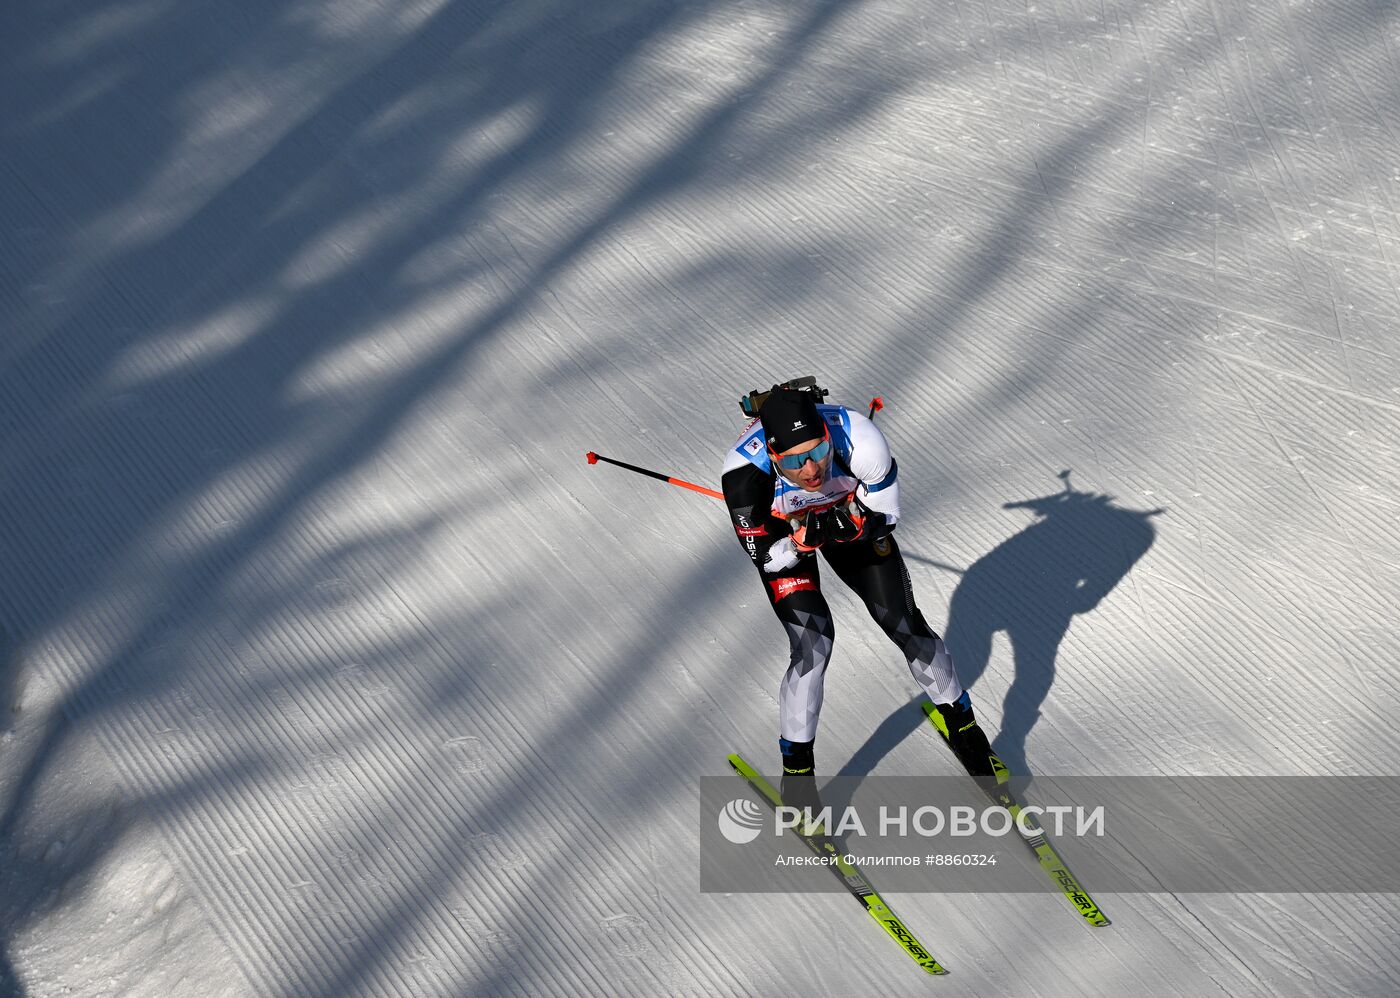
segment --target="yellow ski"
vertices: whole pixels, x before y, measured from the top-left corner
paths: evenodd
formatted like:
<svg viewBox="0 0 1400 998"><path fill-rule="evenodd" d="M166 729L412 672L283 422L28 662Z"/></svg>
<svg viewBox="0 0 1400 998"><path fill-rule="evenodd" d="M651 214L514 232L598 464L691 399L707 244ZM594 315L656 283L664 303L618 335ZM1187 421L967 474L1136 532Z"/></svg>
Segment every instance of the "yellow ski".
<svg viewBox="0 0 1400 998"><path fill-rule="evenodd" d="M987 790L988 796L997 804L1006 808L1018 823L1024 821L1024 826L1035 830L1034 834L1022 838L1036 855L1041 868L1075 908L1087 924L1098 927L1111 924L1109 919L1080 884L1049 843L1034 814L1022 815L1021 806L1006 787L1011 777L1009 770L994 755L992 759L997 781L996 788ZM947 743L949 735L942 716L932 702L924 701L923 708L929 720Z"/></svg>
<svg viewBox="0 0 1400 998"><path fill-rule="evenodd" d="M820 825L804 826L793 829L819 856L830 857L830 866L847 888L863 905L868 914L885 930L924 971L935 976L949 973L919 942L872 887L856 867L845 860L835 844ZM731 768L752 786L775 809L783 804L778 791L738 754L732 754L727 758Z"/></svg>

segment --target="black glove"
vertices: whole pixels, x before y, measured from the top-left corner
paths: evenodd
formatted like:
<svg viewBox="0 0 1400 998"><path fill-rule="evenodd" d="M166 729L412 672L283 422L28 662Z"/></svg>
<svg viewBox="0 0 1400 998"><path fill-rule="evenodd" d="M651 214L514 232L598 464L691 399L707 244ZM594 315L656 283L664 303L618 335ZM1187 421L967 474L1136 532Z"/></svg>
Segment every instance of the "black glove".
<svg viewBox="0 0 1400 998"><path fill-rule="evenodd" d="M868 510L864 518L864 535L873 542L885 540L895 530L895 524L891 523L883 512Z"/></svg>
<svg viewBox="0 0 1400 998"><path fill-rule="evenodd" d="M895 529L895 524L891 523L883 512L870 509L854 494L851 499L852 519L860 526L856 536L876 542L886 539Z"/></svg>
<svg viewBox="0 0 1400 998"><path fill-rule="evenodd" d="M803 548L814 549L829 541L840 543L849 542L861 536L862 524L853 517L846 506L810 511L804 518L801 526L795 533L799 543Z"/></svg>
<svg viewBox="0 0 1400 998"><path fill-rule="evenodd" d="M852 542L862 536L866 524L852 513L848 507L843 506L824 511L827 518L827 529L830 540L840 543Z"/></svg>

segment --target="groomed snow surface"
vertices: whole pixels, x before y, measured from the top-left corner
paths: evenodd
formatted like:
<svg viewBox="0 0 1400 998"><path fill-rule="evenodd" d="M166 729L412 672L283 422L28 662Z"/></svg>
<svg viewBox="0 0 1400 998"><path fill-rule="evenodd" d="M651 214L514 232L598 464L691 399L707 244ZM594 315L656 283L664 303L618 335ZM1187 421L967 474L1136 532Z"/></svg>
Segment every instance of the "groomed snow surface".
<svg viewBox="0 0 1400 998"><path fill-rule="evenodd" d="M1006 758L1041 774L1380 774L1396 772L1400 577L1400 15L1386 2L1031 0L661 2L97 2L11 5L0 24L0 956L0 991L25 996L667 995L1388 995L1400 990L1400 908L1394 895L1099 895L1114 926L1088 930L1059 896L901 894L896 871L871 877L952 974L928 979L845 897L699 893L697 784L736 749L775 773L776 693L787 645L718 502L582 459L587 449L713 486L746 389L813 372L852 407L879 393L904 492L900 537L925 616L944 633ZM902 657L833 580L838 636L817 752L824 774L950 775L954 761L923 729ZM1107 595L1076 613L1067 589L1096 570Z"/></svg>

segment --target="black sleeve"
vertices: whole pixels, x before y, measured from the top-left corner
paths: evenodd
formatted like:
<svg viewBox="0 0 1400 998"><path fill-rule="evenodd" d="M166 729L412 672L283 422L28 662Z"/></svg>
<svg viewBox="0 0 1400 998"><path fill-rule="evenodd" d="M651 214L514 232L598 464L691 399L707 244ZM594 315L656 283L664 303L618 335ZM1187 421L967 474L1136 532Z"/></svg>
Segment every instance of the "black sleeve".
<svg viewBox="0 0 1400 998"><path fill-rule="evenodd" d="M773 516L771 509L773 500L775 479L773 474L765 473L755 466L747 464L722 475L722 488L736 534L748 555L757 567L761 568L771 546L791 532L786 520Z"/></svg>

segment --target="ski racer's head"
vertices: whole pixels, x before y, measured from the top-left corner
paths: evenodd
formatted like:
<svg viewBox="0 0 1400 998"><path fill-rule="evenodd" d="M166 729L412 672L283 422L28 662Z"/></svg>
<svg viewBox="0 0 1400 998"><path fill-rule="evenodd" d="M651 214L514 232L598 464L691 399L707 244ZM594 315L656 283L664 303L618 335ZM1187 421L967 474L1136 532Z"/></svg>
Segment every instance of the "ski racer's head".
<svg viewBox="0 0 1400 998"><path fill-rule="evenodd" d="M775 387L759 412L774 467L777 473L807 491L817 491L828 477L831 461L831 439L825 421L817 410L816 399L811 392Z"/></svg>

